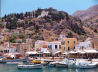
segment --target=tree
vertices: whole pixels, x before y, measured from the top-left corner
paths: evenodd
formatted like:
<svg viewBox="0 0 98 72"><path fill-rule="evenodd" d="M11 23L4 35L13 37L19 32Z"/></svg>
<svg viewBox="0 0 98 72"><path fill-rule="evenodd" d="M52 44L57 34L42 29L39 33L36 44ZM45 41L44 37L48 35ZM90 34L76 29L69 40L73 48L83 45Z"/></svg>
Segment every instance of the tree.
<svg viewBox="0 0 98 72"><path fill-rule="evenodd" d="M73 34L70 32L68 32L68 37L71 38L73 37Z"/></svg>
<svg viewBox="0 0 98 72"><path fill-rule="evenodd" d="M6 17L6 13L4 17L6 20L7 15Z"/></svg>
<svg viewBox="0 0 98 72"><path fill-rule="evenodd" d="M11 36L10 38L9 36L9 41L13 43L16 43L15 37Z"/></svg>
<svg viewBox="0 0 98 72"><path fill-rule="evenodd" d="M93 31L97 33L97 30L96 29Z"/></svg>
<svg viewBox="0 0 98 72"><path fill-rule="evenodd" d="M24 38L24 34L19 34L19 38L23 39Z"/></svg>
<svg viewBox="0 0 98 72"><path fill-rule="evenodd" d="M24 27L24 22L19 22L17 23L18 27Z"/></svg>
<svg viewBox="0 0 98 72"><path fill-rule="evenodd" d="M36 35L34 35L34 39L36 39L37 41L38 37L37 35Z"/></svg>
<svg viewBox="0 0 98 72"><path fill-rule="evenodd" d="M25 43L26 43L26 39L22 39L22 42Z"/></svg>
<svg viewBox="0 0 98 72"><path fill-rule="evenodd" d="M6 27L9 29L16 29L17 27L17 19L15 18L11 19L8 19L7 22Z"/></svg>
<svg viewBox="0 0 98 72"><path fill-rule="evenodd" d="M0 28L4 28L4 25L0 23Z"/></svg>

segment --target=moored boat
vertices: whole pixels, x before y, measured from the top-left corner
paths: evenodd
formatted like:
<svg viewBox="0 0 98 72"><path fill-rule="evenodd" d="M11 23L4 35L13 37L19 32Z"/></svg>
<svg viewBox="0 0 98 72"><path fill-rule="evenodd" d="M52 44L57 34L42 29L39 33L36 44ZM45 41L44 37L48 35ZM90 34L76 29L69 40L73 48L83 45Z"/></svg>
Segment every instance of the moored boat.
<svg viewBox="0 0 98 72"><path fill-rule="evenodd" d="M69 66L68 65L68 63L67 65L68 59L65 59L61 61L56 64L56 68L57 67L61 68L59 67L63 68L64 66L64 68Z"/></svg>
<svg viewBox="0 0 98 72"><path fill-rule="evenodd" d="M42 64L33 64L29 65L18 65L18 69L41 69L42 68Z"/></svg>
<svg viewBox="0 0 98 72"><path fill-rule="evenodd" d="M81 62L78 64L78 68L82 68L85 69L88 68L86 69L91 68L95 68L97 64L92 62Z"/></svg>
<svg viewBox="0 0 98 72"><path fill-rule="evenodd" d="M65 62L68 64L68 68L76 68L76 62L74 58L69 58L71 59L67 59L69 60Z"/></svg>
<svg viewBox="0 0 98 72"><path fill-rule="evenodd" d="M6 64L11 65L16 65L24 63L22 62L6 62Z"/></svg>
<svg viewBox="0 0 98 72"><path fill-rule="evenodd" d="M58 65L58 62L50 62L49 65L51 67L55 67L57 63Z"/></svg>
<svg viewBox="0 0 98 72"><path fill-rule="evenodd" d="M59 62L61 63L57 63L55 67L61 68L65 67L64 68L68 66L69 65Z"/></svg>
<svg viewBox="0 0 98 72"><path fill-rule="evenodd" d="M12 62L24 62L29 60L27 59L10 59L8 60L0 60L0 63Z"/></svg>

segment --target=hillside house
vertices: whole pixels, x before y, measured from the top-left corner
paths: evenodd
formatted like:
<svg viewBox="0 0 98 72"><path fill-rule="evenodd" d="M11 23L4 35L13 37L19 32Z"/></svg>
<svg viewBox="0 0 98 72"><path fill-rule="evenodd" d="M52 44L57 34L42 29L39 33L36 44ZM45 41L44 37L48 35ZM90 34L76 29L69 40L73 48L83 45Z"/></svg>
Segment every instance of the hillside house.
<svg viewBox="0 0 98 72"><path fill-rule="evenodd" d="M49 16L48 15L49 12L44 10L40 13L42 14L37 17L40 18L45 16Z"/></svg>

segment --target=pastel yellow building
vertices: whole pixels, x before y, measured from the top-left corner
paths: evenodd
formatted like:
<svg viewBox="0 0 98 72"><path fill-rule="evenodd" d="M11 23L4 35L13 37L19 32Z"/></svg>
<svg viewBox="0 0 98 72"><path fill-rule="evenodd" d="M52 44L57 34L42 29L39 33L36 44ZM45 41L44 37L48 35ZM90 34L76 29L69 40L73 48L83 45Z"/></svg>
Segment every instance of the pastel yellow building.
<svg viewBox="0 0 98 72"><path fill-rule="evenodd" d="M66 38L64 42L63 40L62 47L62 51L65 51L74 50L77 43L78 43L76 38Z"/></svg>

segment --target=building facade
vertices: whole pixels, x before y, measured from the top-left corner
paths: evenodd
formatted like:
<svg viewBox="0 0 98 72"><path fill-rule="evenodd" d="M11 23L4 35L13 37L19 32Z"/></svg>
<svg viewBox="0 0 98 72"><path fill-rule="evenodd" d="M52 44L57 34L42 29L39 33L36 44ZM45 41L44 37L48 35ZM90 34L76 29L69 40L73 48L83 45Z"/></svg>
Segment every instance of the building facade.
<svg viewBox="0 0 98 72"><path fill-rule="evenodd" d="M63 45L62 50L63 51L67 51L74 50L76 45L78 42L76 38L66 38L65 41L62 42L62 47Z"/></svg>
<svg viewBox="0 0 98 72"><path fill-rule="evenodd" d="M61 50L61 42L59 41L52 41L54 42L49 42L48 45L49 50L53 51L54 52Z"/></svg>

